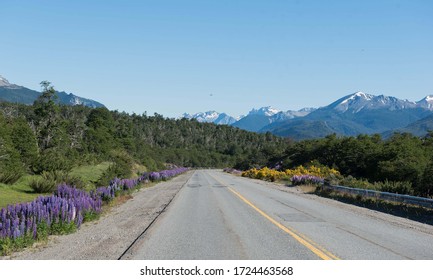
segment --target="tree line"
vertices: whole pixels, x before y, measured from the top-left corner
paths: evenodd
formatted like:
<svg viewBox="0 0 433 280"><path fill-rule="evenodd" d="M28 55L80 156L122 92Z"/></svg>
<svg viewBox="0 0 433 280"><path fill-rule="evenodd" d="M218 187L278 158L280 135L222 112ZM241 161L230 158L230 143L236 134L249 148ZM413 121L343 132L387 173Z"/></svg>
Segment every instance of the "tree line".
<svg viewBox="0 0 433 280"><path fill-rule="evenodd" d="M69 106L55 104L55 91L49 82L42 82L42 94L31 106L19 104L0 103L0 182L14 182L23 174L40 174L45 171L63 170L67 171L76 166L104 161L116 162L116 167L112 167L110 176L126 176L132 164L136 163L146 166L149 171L164 169L166 163L190 167L222 167L246 164L261 165L268 165L268 159L277 154L281 156L284 149L284 139L269 134L256 134L228 126L221 126L184 119L170 119L158 114L152 116L133 114L100 108L95 109L82 106Z"/></svg>

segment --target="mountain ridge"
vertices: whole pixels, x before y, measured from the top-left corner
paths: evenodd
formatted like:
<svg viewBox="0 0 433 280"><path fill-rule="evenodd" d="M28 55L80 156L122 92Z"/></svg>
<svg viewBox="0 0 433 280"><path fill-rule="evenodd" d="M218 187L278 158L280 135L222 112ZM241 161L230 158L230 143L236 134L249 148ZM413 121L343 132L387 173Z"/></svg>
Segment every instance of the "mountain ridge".
<svg viewBox="0 0 433 280"><path fill-rule="evenodd" d="M428 123L433 121L433 117L429 118L433 113L433 95L428 95L424 98L416 102L390 96L369 94L358 91L336 100L328 105L318 108L306 108L296 111L292 110L284 111L268 106L257 109L253 108L248 114L231 123L225 123L245 130L262 133L269 132L279 136L292 138L298 140L310 138L324 137L332 133L339 135L354 136L360 134L373 134L377 133L387 135L395 131L416 131L417 135L424 135L428 132L423 130L433 126Z"/></svg>
<svg viewBox="0 0 433 280"><path fill-rule="evenodd" d="M325 136L331 132L338 135L353 136L360 134L371 134L397 130L428 116L433 113L433 98L429 96L417 102L399 99L391 96L366 94L362 92L355 92L355 93L345 96L330 104L320 108L309 114L303 118L303 125L300 125L299 120L289 120L262 128L259 132L270 132L279 136L290 137L299 140L312 137L308 137L308 133L305 132L305 128L310 126L321 127L321 130L317 130L311 133L313 135ZM326 121L327 127L316 125L322 121ZM307 137L299 137L304 134Z"/></svg>
<svg viewBox="0 0 433 280"><path fill-rule="evenodd" d="M185 113L179 118L195 119L200 122L211 122L217 124L221 124L232 125L236 127L250 131L257 132L264 126L272 123L305 116L315 110L315 108L304 108L297 111L293 110L283 111L270 106L266 106L258 109L254 108L250 110L248 114L237 117L233 117L225 113L221 113L211 110L194 114Z"/></svg>
<svg viewBox="0 0 433 280"><path fill-rule="evenodd" d="M41 95L41 92L27 88L25 87L10 83L7 79L0 75L0 101L4 101L14 103L20 103L30 105ZM58 98L56 102L60 104L73 106L77 105L81 105L94 108L106 107L103 104L94 100L85 98L63 91L55 91Z"/></svg>

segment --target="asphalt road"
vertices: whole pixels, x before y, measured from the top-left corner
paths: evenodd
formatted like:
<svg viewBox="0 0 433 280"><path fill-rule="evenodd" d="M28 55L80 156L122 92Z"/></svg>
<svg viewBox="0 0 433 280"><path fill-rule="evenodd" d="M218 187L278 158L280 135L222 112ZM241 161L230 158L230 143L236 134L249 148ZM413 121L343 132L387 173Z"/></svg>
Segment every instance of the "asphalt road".
<svg viewBox="0 0 433 280"><path fill-rule="evenodd" d="M123 259L288 259L306 260L311 259L364 259L368 260L381 259L433 259L433 227L413 222L353 206L346 206L341 203L315 196L284 191L279 187L255 180L237 177L214 170L201 170L195 172L164 212L124 256Z"/></svg>

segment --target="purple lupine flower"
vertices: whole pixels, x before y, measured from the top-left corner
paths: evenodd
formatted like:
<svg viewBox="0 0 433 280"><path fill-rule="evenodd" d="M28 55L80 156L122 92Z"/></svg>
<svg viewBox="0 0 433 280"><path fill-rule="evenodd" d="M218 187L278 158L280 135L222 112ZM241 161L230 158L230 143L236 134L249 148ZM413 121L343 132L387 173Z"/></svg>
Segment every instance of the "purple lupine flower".
<svg viewBox="0 0 433 280"><path fill-rule="evenodd" d="M151 172L149 175L150 180L152 181L156 181L160 180L160 176L159 172Z"/></svg>
<svg viewBox="0 0 433 280"><path fill-rule="evenodd" d="M291 180L293 185L311 184L315 185L319 184L323 184L324 180L323 178L311 175L296 175L291 178Z"/></svg>
<svg viewBox="0 0 433 280"><path fill-rule="evenodd" d="M102 209L102 200L114 198L116 192L133 189L143 182L148 182L148 180L156 181L162 179L167 179L189 170L185 168L176 168L169 170L164 170L159 172L143 173L138 179L122 179L114 178L107 187L100 187L89 193L71 186L64 184L59 185L55 193L49 196L40 196L30 203L23 203L14 205L10 205L0 210L0 238L10 238L14 239L26 235L30 235L36 239L38 224L45 223L49 228L52 224L65 222L68 223L74 222L78 227L82 224L84 215L88 212L100 213Z"/></svg>

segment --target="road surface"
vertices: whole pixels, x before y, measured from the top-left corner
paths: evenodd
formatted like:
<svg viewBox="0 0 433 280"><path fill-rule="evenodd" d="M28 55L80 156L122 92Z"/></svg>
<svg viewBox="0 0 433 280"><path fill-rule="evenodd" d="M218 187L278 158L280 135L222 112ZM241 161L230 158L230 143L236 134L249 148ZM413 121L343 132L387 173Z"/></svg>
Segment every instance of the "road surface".
<svg viewBox="0 0 433 280"><path fill-rule="evenodd" d="M144 234L122 255L122 259L288 259L306 260L313 259L433 259L433 227L369 210L347 205L320 197L287 191L272 184L250 179L238 177L215 170L197 170L191 177L164 211Z"/></svg>

